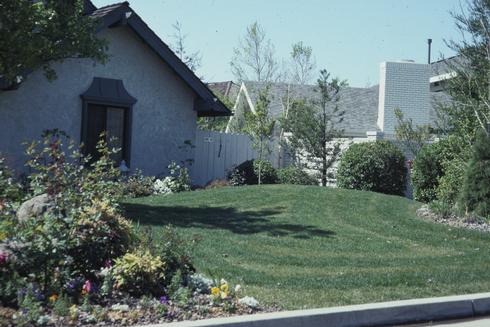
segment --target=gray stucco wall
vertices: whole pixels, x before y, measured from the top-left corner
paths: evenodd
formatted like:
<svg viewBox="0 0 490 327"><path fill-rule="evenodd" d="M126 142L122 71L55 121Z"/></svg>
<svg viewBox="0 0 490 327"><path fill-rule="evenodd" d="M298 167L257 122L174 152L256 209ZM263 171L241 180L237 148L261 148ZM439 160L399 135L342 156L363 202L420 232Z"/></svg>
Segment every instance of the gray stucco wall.
<svg viewBox="0 0 490 327"><path fill-rule="evenodd" d="M131 169L140 168L146 174L156 175L166 171L166 167L171 160L179 161L194 157L192 150L187 153L178 148L183 145L185 140L195 140L197 114L193 109L195 93L126 26L104 30L100 35L110 42L109 48L110 60L105 65L95 64L89 59L71 59L54 66L58 75L57 79L50 84L39 70L31 74L17 91L0 91L0 153L6 157L9 165L19 171L26 158L22 155L24 148L20 143L39 138L43 130L57 128L64 130L76 141L80 142L82 103L80 96L91 84L94 77L121 79L127 91L138 100L133 109L131 156Z"/></svg>

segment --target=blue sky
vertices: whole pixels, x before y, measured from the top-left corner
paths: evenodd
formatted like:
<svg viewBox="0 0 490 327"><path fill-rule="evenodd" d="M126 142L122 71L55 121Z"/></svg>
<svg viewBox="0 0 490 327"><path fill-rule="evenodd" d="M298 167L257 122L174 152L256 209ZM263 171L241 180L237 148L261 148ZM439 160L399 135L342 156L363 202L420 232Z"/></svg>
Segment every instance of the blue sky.
<svg viewBox="0 0 490 327"><path fill-rule="evenodd" d="M256 21L262 25L275 46L278 59L288 58L291 44L300 41L312 46L318 69L325 68L335 75L347 80L351 86L362 86L378 84L379 76L379 63L383 61L410 59L423 63L427 61L427 38L433 38L433 61L441 56L449 57L454 53L444 44L444 40L460 38L449 11L459 11L461 0L245 0L131 0L130 5L163 40L168 43L173 32L172 24L179 20L187 37L187 48L191 51L199 50L202 56L202 67L197 73L207 81L221 81L233 79L229 65L234 48L238 43L238 38L244 34L247 26ZM94 0L94 4L99 7L119 0Z"/></svg>

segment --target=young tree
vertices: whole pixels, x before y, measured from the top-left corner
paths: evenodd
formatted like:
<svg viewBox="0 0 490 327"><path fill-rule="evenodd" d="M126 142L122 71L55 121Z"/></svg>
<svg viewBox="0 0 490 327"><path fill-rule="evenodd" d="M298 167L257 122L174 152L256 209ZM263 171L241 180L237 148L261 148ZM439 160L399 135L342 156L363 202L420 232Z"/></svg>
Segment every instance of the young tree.
<svg viewBox="0 0 490 327"><path fill-rule="evenodd" d="M271 82L277 79L278 63L275 57L275 51L271 40L266 38L266 31L256 22L248 26L244 37L240 39L238 47L234 48L234 55L230 62L231 70L236 79L241 82L249 80L261 82Z"/></svg>
<svg viewBox="0 0 490 327"><path fill-rule="evenodd" d="M311 81L313 72L315 70L316 64L315 60L313 56L313 50L311 46L306 46L301 41L292 45L291 57L292 83L297 84L303 85L307 84Z"/></svg>
<svg viewBox="0 0 490 327"><path fill-rule="evenodd" d="M337 104L340 98L340 90L348 84L336 78L330 78L330 74L325 70L321 70L319 79L317 81L318 100L309 101L303 100L295 101L288 115L282 117L281 124L285 131L291 133L287 140L287 147L296 155L304 155L306 160L305 164L307 168L319 171L321 175L322 187L327 185L328 170L337 159L340 153L340 143L335 140L340 137L343 131L335 126L343 121L344 112L339 109Z"/></svg>
<svg viewBox="0 0 490 327"><path fill-rule="evenodd" d="M399 108L395 109L395 114L397 121L397 125L395 128L395 136L412 155L412 157L416 157L419 152L422 148L431 138L431 130L429 125L418 125L414 126L412 119L405 119L402 111Z"/></svg>
<svg viewBox="0 0 490 327"><path fill-rule="evenodd" d="M199 51L191 53L187 53L185 41L187 37L187 34L183 34L182 29L182 24L178 21L172 25L174 32L171 36L173 38L174 42L170 44L171 48L178 57L183 62L195 73L201 66L202 61L202 57Z"/></svg>
<svg viewBox="0 0 490 327"><path fill-rule="evenodd" d="M22 80L25 74L36 69L42 68L48 80L56 79L56 73L52 66L53 62L60 62L68 58L89 58L102 63L106 61L107 42L95 36L97 21L91 17L84 14L84 0L68 0L64 1L54 0L37 1L27 0L1 0L0 5L0 64L0 75L6 82L9 88L15 88Z"/></svg>
<svg viewBox="0 0 490 327"><path fill-rule="evenodd" d="M275 121L269 114L268 108L270 103L269 94L269 88L267 87L259 91L258 99L255 104L255 112L245 112L245 130L252 140L254 148L258 151L258 184L261 185L262 165L264 160L271 152L271 139L274 129Z"/></svg>

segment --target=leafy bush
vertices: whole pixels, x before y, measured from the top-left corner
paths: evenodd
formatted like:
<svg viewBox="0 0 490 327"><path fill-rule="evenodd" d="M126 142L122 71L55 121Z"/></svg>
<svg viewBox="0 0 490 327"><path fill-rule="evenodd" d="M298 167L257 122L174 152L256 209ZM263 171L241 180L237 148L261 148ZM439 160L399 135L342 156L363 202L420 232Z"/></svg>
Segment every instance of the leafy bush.
<svg viewBox="0 0 490 327"><path fill-rule="evenodd" d="M259 163L261 166L261 180L262 184L275 184L277 181L277 174L276 170L269 161L261 160L263 161L255 160L247 160L236 167L230 171L228 175L228 179L231 185L237 186L244 185L254 185L258 184L258 179Z"/></svg>
<svg viewBox="0 0 490 327"><path fill-rule="evenodd" d="M464 209L466 214L475 214L482 217L490 217L490 138L485 132L481 131L478 135L472 149L472 156L465 171L463 188L460 200L460 207Z"/></svg>
<svg viewBox="0 0 490 327"><path fill-rule="evenodd" d="M165 269L166 263L158 256L154 256L147 250L140 249L133 252L130 252L115 260L115 263L112 269L112 274L115 281L115 287L120 290L132 295L138 296L151 294L156 296L164 293L162 287L165 282Z"/></svg>
<svg viewBox="0 0 490 327"><path fill-rule="evenodd" d="M444 149L442 143L425 144L417 155L413 163L413 169L411 178L414 190L414 198L415 200L427 203L436 199L436 191L439 184L439 180L443 174L443 164L444 160L443 151Z"/></svg>
<svg viewBox="0 0 490 327"><path fill-rule="evenodd" d="M454 206L457 202L459 196L464 182L465 169L467 164L465 159L460 158L456 158L449 161L444 162L443 165L444 175L439 178L438 186L436 192L438 200L450 205Z"/></svg>
<svg viewBox="0 0 490 327"><path fill-rule="evenodd" d="M6 204L6 202L18 202L23 198L24 194L23 190L22 185L16 182L14 178L13 173L5 164L5 159L0 156L0 206L2 206L2 203Z"/></svg>
<svg viewBox="0 0 490 327"><path fill-rule="evenodd" d="M318 180L312 176L311 176L303 170L297 167L293 166L288 166L288 167L277 170L278 182L281 184L286 184L309 185L318 185Z"/></svg>
<svg viewBox="0 0 490 327"><path fill-rule="evenodd" d="M154 194L166 194L182 192L191 190L191 182L187 167L182 167L178 165L173 161L168 167L170 175L165 177L163 180L157 179L154 183Z"/></svg>
<svg viewBox="0 0 490 327"><path fill-rule="evenodd" d="M405 164L405 158L400 150L389 141L376 141L378 142L360 143L351 145L343 154L341 158L337 173L337 185L342 188L372 191L389 194L400 195L404 195L407 170Z"/></svg>
<svg viewBox="0 0 490 327"><path fill-rule="evenodd" d="M0 255L7 256L7 268L15 272L19 280L25 285L35 285L43 295L68 291L67 285L72 285L71 289L75 288L71 282L75 277L83 281L97 279L96 272L110 260L125 253L130 249L134 237L131 224L118 213L116 200L120 197L117 178L119 172L110 158L114 150L109 150L103 141L99 142L98 149L101 155L97 161L84 157L71 141L66 147L62 141L69 138L63 133L58 131L46 132L42 142L33 142L28 148L27 152L31 157L27 164L35 171L29 177L32 194L46 194L51 205L43 215L28 218L19 223L14 212L2 213L2 222L9 221L7 234L0 242ZM69 154L64 153L66 149L71 150Z"/></svg>
<svg viewBox="0 0 490 327"><path fill-rule="evenodd" d="M151 176L144 176L140 170L136 170L135 174L132 175L126 178L121 180L121 193L125 196L129 197L134 198L142 197L152 195L154 192L154 186L155 178Z"/></svg>

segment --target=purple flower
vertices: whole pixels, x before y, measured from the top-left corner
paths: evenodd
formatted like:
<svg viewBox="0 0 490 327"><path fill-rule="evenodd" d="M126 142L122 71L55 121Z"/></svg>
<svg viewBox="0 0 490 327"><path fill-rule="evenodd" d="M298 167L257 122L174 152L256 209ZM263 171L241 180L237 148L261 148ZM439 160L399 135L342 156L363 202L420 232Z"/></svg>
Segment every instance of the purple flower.
<svg viewBox="0 0 490 327"><path fill-rule="evenodd" d="M168 300L167 296L161 296L159 300L160 304L166 305L168 304Z"/></svg>

